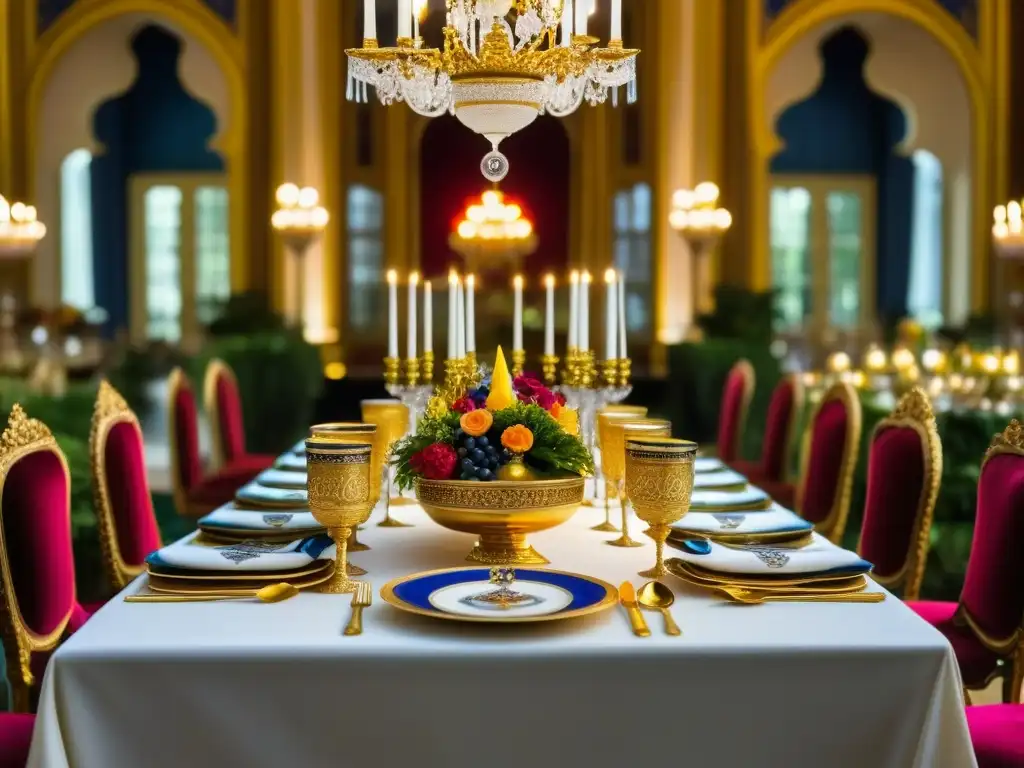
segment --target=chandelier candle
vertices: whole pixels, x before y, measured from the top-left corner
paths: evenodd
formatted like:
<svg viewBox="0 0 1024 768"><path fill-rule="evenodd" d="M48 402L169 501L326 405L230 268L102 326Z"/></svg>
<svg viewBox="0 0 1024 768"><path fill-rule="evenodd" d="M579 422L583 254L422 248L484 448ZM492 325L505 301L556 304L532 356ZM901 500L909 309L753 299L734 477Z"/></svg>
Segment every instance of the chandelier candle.
<svg viewBox="0 0 1024 768"><path fill-rule="evenodd" d="M618 314L619 338L618 351L621 358L624 359L628 358L627 349L626 303L625 300L625 275L621 270L618 274L617 284L618 292Z"/></svg>
<svg viewBox="0 0 1024 768"><path fill-rule="evenodd" d="M576 6L575 19L575 35L580 36L586 36L588 33L588 4L587 0L579 0L579 4Z"/></svg>
<svg viewBox="0 0 1024 768"><path fill-rule="evenodd" d="M465 330L464 357L470 354L475 354L476 350L475 337L475 276L471 274L466 277Z"/></svg>
<svg viewBox="0 0 1024 768"><path fill-rule="evenodd" d="M396 271L392 269L387 271L388 293L388 358L398 358L398 316L397 283L398 279Z"/></svg>
<svg viewBox="0 0 1024 768"><path fill-rule="evenodd" d="M589 301L590 285L593 279L588 271L584 270L581 276L579 299L579 313L578 317L579 325L577 336L578 347L582 350L590 350L589 335Z"/></svg>
<svg viewBox="0 0 1024 768"><path fill-rule="evenodd" d="M606 285L606 310L605 337L606 345L605 356L606 360L616 360L616 342L618 333L617 314L616 308L617 298L616 271L610 268L605 271L604 277Z"/></svg>
<svg viewBox="0 0 1024 768"><path fill-rule="evenodd" d="M363 35L365 48L365 41L376 40L376 0L364 0L364 24Z"/></svg>
<svg viewBox="0 0 1024 768"><path fill-rule="evenodd" d="M555 278L553 274L547 274L545 278L546 305L545 310L545 328L544 355L550 357L555 354L554 347L554 298Z"/></svg>
<svg viewBox="0 0 1024 768"><path fill-rule="evenodd" d="M572 0L564 0L561 19L562 34L561 41L561 46L566 48L570 47L573 30L573 4Z"/></svg>
<svg viewBox="0 0 1024 768"><path fill-rule="evenodd" d="M571 351L579 348L579 340L577 335L578 327L580 275L579 270L572 270L570 274L569 307L569 321L567 347Z"/></svg>
<svg viewBox="0 0 1024 768"><path fill-rule="evenodd" d="M397 16L398 20L397 31L397 36L399 39L406 38L411 39L412 35L411 25L412 23L412 15L411 0L398 0L398 9Z"/></svg>
<svg viewBox="0 0 1024 768"><path fill-rule="evenodd" d="M458 358L457 338L458 330L458 324L457 320L458 314L458 285L459 279L455 270L450 270L448 278L449 289L448 304L448 310L447 357L449 360Z"/></svg>
<svg viewBox="0 0 1024 768"><path fill-rule="evenodd" d="M513 351L523 350L523 285L524 281L522 275L516 275L513 280L514 294L513 348Z"/></svg>
<svg viewBox="0 0 1024 768"><path fill-rule="evenodd" d="M610 44L621 43L622 39L622 0L611 0L611 19Z"/></svg>

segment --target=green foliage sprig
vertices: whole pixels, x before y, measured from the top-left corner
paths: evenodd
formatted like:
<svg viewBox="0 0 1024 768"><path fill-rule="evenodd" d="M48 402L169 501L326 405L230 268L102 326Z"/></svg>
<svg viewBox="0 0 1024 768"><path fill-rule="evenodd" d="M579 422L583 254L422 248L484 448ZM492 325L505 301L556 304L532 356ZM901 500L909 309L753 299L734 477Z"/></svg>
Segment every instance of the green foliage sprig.
<svg viewBox="0 0 1024 768"><path fill-rule="evenodd" d="M501 432L513 425L522 424L532 431L534 442L532 448L524 455L524 461L527 465L544 474L569 473L579 475L591 474L594 469L592 457L582 442L576 437L567 433L549 413L538 405L518 403L493 414L495 427Z"/></svg>

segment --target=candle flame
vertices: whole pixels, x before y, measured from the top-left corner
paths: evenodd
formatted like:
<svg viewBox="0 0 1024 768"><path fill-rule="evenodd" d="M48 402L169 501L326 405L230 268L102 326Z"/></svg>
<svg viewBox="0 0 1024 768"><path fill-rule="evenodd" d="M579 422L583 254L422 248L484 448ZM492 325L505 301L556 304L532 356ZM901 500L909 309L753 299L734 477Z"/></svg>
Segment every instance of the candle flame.
<svg viewBox="0 0 1024 768"><path fill-rule="evenodd" d="M458 274L454 268L449 271L448 281L450 285L456 285L460 282Z"/></svg>
<svg viewBox="0 0 1024 768"><path fill-rule="evenodd" d="M394 269L389 269L386 274L387 282L390 284L396 284L398 279L397 271Z"/></svg>
<svg viewBox="0 0 1024 768"><path fill-rule="evenodd" d="M582 281L586 284L592 283L592 277L589 271L584 270L582 274Z"/></svg>
<svg viewBox="0 0 1024 768"><path fill-rule="evenodd" d="M573 284L577 284L580 279L580 274L578 270L572 270L570 274L570 280Z"/></svg>
<svg viewBox="0 0 1024 768"><path fill-rule="evenodd" d="M615 270L611 268L605 269L604 279L607 284L611 284L615 282L617 278L617 274Z"/></svg>
<svg viewBox="0 0 1024 768"><path fill-rule="evenodd" d="M475 275L470 274L465 277L466 285L470 288L475 288Z"/></svg>
<svg viewBox="0 0 1024 768"><path fill-rule="evenodd" d="M550 288L555 288L555 276L549 272L544 279L545 287Z"/></svg>
<svg viewBox="0 0 1024 768"><path fill-rule="evenodd" d="M418 285L419 281L419 273L416 271L412 271L409 276L409 281L410 285Z"/></svg>
<svg viewBox="0 0 1024 768"><path fill-rule="evenodd" d="M515 275L513 281L514 287L518 289L522 289L524 284L524 280L522 275Z"/></svg>

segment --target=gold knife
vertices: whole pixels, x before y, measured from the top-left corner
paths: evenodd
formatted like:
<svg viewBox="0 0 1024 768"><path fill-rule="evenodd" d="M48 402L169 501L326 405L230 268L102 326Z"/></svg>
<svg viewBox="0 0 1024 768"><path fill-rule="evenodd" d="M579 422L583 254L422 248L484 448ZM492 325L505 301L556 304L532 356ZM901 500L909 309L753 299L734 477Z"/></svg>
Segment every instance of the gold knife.
<svg viewBox="0 0 1024 768"><path fill-rule="evenodd" d="M625 581L619 586L619 596L620 602L626 610L634 634L640 637L649 637L651 633L641 612L638 605L635 589L631 582Z"/></svg>

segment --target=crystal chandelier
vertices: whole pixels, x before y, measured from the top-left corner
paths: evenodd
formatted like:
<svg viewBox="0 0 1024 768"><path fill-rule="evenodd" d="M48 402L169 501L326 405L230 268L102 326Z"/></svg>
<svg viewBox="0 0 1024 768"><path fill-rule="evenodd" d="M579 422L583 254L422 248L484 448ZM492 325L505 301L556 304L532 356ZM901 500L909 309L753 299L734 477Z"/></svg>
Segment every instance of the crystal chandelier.
<svg viewBox="0 0 1024 768"><path fill-rule="evenodd" d="M19 202L10 203L0 194L0 257L18 257L26 255L33 251L39 241L45 236L46 228L38 219L35 207Z"/></svg>
<svg viewBox="0 0 1024 768"><path fill-rule="evenodd" d="M449 246L465 259L466 272L483 272L490 268L507 266L503 261L510 262L515 272L519 270L522 260L536 250L538 243L532 223L524 214L518 204L505 201L504 195L499 190L488 190L482 194L481 201L468 206L463 217L449 237Z"/></svg>
<svg viewBox="0 0 1024 768"><path fill-rule="evenodd" d="M598 47L599 39L586 34L591 0L578 0L575 15L572 0L448 0L443 50L423 47L423 41L412 32L414 17L411 0L399 0L397 46L380 47L376 38L376 0L364 0L364 46L346 51L349 64L347 97L364 102L371 86L385 106L404 100L415 113L432 118L448 111L470 129L491 141L492 149L481 161L481 171L489 181L498 182L508 173L508 160L497 148L504 138L528 126L540 113L561 117L573 113L585 100L594 107L605 102L610 93L615 104L619 88L625 86L628 103L636 101L636 49L624 49L621 37L621 0L611 0L611 36L607 47Z"/></svg>

